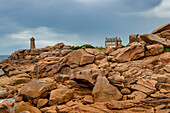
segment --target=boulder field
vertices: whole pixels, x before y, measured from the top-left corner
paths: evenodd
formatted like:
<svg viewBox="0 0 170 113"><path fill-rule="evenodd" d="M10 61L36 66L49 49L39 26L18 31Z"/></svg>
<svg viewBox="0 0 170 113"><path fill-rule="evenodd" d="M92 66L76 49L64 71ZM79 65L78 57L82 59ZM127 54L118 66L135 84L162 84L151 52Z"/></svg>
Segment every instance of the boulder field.
<svg viewBox="0 0 170 113"><path fill-rule="evenodd" d="M5 72L0 75L0 98L5 100L0 105L0 113L170 113L170 52L165 51L165 48L170 48L170 23L155 30L150 34L136 35L134 34L129 36L130 42L126 47L115 50L112 48L108 48L100 50L96 48L85 48L77 50L72 50L70 46L64 45L63 43L59 43L54 46L50 46L40 49L23 49L12 53L10 57L0 63L0 68ZM15 101L10 101L11 98Z"/></svg>

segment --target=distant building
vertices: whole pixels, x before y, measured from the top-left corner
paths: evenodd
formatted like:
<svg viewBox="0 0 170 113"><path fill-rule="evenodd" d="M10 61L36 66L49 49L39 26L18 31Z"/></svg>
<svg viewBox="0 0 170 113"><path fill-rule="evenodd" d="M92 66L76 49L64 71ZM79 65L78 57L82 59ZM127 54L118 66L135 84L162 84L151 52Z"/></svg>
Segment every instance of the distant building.
<svg viewBox="0 0 170 113"><path fill-rule="evenodd" d="M119 36L119 39L118 37L110 38L108 38L106 37L105 40L105 48L108 47L113 48L122 47L122 41Z"/></svg>
<svg viewBox="0 0 170 113"><path fill-rule="evenodd" d="M30 49L36 49L35 44L35 38L33 36L30 40Z"/></svg>

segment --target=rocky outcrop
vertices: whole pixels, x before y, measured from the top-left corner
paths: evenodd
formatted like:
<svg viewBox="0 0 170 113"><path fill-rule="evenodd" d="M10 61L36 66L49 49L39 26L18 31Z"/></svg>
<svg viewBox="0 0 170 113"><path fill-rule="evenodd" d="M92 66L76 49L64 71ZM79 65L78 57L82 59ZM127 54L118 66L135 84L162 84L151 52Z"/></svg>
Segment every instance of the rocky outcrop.
<svg viewBox="0 0 170 113"><path fill-rule="evenodd" d="M38 113L40 112L45 113L58 113L68 112L72 113L76 112L99 113L111 113L115 112L126 113L134 113L145 112L149 113L156 112L169 112L170 104L169 106L170 88L170 52L165 51L168 43L169 29L168 25L159 29L152 34L136 35L130 35L131 43L126 47L115 50L112 48L107 48L103 50L99 50L98 48L85 48L73 51L72 51L70 46L66 46L62 43L59 43L54 46L48 46L42 49L28 50L20 50L14 53L6 60L0 63L0 68L2 68L5 73L0 75L0 99L8 98L4 107L0 105L0 111L6 112L10 107L14 108L13 112ZM18 105L14 104L15 102L19 103ZM12 98L12 102L8 101Z"/></svg>
<svg viewBox="0 0 170 113"><path fill-rule="evenodd" d="M16 106L15 111L15 113L27 112L26 111L29 113L41 113L41 111L37 108L30 105L22 101Z"/></svg>
<svg viewBox="0 0 170 113"><path fill-rule="evenodd" d="M144 56L145 55L144 52L145 51L144 46L140 45L133 45L129 47L128 47L119 53L117 57L116 56L116 61L119 62L130 61L136 59L138 59Z"/></svg>
<svg viewBox="0 0 170 113"><path fill-rule="evenodd" d="M152 44L154 45L150 45L146 46L147 51L145 51L145 56L157 55L158 54L162 53L164 49L163 45L157 44Z"/></svg>
<svg viewBox="0 0 170 113"><path fill-rule="evenodd" d="M131 44L135 42L142 43L146 43L140 38L140 34L132 34L130 35L129 36L129 44Z"/></svg>
<svg viewBox="0 0 170 113"><path fill-rule="evenodd" d="M68 59L66 63L66 64L73 68L76 67L80 66L78 65L83 65L91 63L93 63L95 57L93 57L95 56L88 53L83 50L78 50L76 51L75 51L69 54L67 58Z"/></svg>
<svg viewBox="0 0 170 113"><path fill-rule="evenodd" d="M10 77L13 76L23 73L22 71L15 66L14 66L10 64L6 64L2 66L2 69L6 75Z"/></svg>
<svg viewBox="0 0 170 113"><path fill-rule="evenodd" d="M47 92L48 88L48 86L45 81L41 80L33 80L28 83L23 87L22 88L20 91L20 95L21 95L25 96L23 97L29 99L34 99L38 97L41 97L43 94Z"/></svg>
<svg viewBox="0 0 170 113"><path fill-rule="evenodd" d="M116 87L111 85L107 79L106 77L98 76L97 79L95 86L94 86L92 94L93 94L95 101L96 102L108 102L114 100L118 100L122 98L122 95Z"/></svg>
<svg viewBox="0 0 170 113"><path fill-rule="evenodd" d="M62 66L62 62L60 62L60 60L62 61L62 59L59 60L59 61L42 61L36 64L34 68L34 71L35 75L33 75L33 78L41 78L49 76L53 76L58 73Z"/></svg>
<svg viewBox="0 0 170 113"><path fill-rule="evenodd" d="M151 34L155 34L160 33L169 29L170 29L170 23L167 24L162 26L158 28L151 32Z"/></svg>
<svg viewBox="0 0 170 113"><path fill-rule="evenodd" d="M133 85L132 88L133 89L143 92L148 95L149 95L155 91L156 89L155 90L155 86L157 82L158 81L153 80L141 79L137 81L137 84Z"/></svg>
<svg viewBox="0 0 170 113"><path fill-rule="evenodd" d="M170 40L169 39L167 40L164 38L160 38L159 36L152 34L143 34L142 36L141 34L141 39L148 43L153 44L158 44L156 43L161 44L166 47L170 47Z"/></svg>
<svg viewBox="0 0 170 113"><path fill-rule="evenodd" d="M77 81L80 81L85 83L89 85L89 86L93 86L95 83L96 79L99 74L101 74L101 70L94 68L90 69L87 69L79 71L76 72L72 74L70 79Z"/></svg>
<svg viewBox="0 0 170 113"><path fill-rule="evenodd" d="M107 103L106 106L110 109L114 110L115 108L115 110L118 109L116 110L121 109L119 110L123 109L126 109L134 107L144 107L144 108L148 106L148 108L150 108L163 104L169 103L170 101L170 99L169 98L165 98L163 99L150 99L142 100L136 101L138 100L130 101L114 101L110 103Z"/></svg>
<svg viewBox="0 0 170 113"><path fill-rule="evenodd" d="M74 96L74 90L68 89L54 89L56 90L52 90L50 96L49 101L49 105L60 104L70 101Z"/></svg>
<svg viewBox="0 0 170 113"><path fill-rule="evenodd" d="M0 112L3 113L10 113L9 105L8 107L7 104L3 103L2 103L0 105Z"/></svg>

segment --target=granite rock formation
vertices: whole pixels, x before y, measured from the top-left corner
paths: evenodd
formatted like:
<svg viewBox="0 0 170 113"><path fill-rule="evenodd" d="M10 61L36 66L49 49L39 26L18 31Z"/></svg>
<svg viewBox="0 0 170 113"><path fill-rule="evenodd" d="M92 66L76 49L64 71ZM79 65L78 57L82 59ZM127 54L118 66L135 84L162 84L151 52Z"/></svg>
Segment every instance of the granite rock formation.
<svg viewBox="0 0 170 113"><path fill-rule="evenodd" d="M0 104L0 111L6 113L10 113L9 108L14 108L13 112L20 113L88 113L161 113L170 113L170 52L165 52L164 49L169 47L169 34L170 26L168 24L155 30L151 34L131 35L131 43L126 47L115 50L111 48L108 48L101 50L93 48L85 48L73 51L70 46L64 45L63 43L59 43L54 46L50 46L40 49L27 49L19 50L11 54L9 58L0 62L0 67L5 73L0 75L0 99L15 99L15 102L20 103L16 105L9 100Z"/></svg>

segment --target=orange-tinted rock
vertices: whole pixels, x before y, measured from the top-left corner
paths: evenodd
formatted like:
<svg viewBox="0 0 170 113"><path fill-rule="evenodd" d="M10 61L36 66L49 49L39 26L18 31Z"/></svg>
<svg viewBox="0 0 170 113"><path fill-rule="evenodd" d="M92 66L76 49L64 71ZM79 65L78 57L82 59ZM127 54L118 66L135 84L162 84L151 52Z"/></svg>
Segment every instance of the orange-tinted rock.
<svg viewBox="0 0 170 113"><path fill-rule="evenodd" d="M43 112L41 113L58 113L58 107L55 105L52 106L39 109Z"/></svg>
<svg viewBox="0 0 170 113"><path fill-rule="evenodd" d="M38 108L31 106L26 103L22 101L16 106L15 111L15 113L19 113L25 111L29 111L31 113L41 113L41 112Z"/></svg>
<svg viewBox="0 0 170 113"><path fill-rule="evenodd" d="M83 50L76 50L78 51L74 51L68 55L68 59L67 64L72 67L78 67L79 65L83 65L91 63L93 63L94 59L94 56L88 53Z"/></svg>
<svg viewBox="0 0 170 113"><path fill-rule="evenodd" d="M91 95L87 95L83 98L83 102L86 104L93 104L94 102L93 97Z"/></svg>
<svg viewBox="0 0 170 113"><path fill-rule="evenodd" d="M144 52L145 51L144 46L143 46L139 44L137 45L132 45L126 48L117 55L116 60L118 62L122 62L129 61L141 58L142 57L145 55Z"/></svg>
<svg viewBox="0 0 170 113"><path fill-rule="evenodd" d="M121 93L125 95L127 95L131 93L131 91L127 88L125 88L121 90Z"/></svg>
<svg viewBox="0 0 170 113"><path fill-rule="evenodd" d="M48 103L48 99L39 99L37 103L37 107L40 108L47 104Z"/></svg>
<svg viewBox="0 0 170 113"><path fill-rule="evenodd" d="M141 34L141 39L146 42L152 44L161 44L166 47L170 47L170 40L166 40L165 38L162 38L156 35L152 34L143 34L142 36Z"/></svg>
<svg viewBox="0 0 170 113"><path fill-rule="evenodd" d="M142 39L140 38L140 34L132 34L130 35L129 36L129 42L130 44L134 42L142 42Z"/></svg>
<svg viewBox="0 0 170 113"><path fill-rule="evenodd" d="M116 89L118 88L110 84L106 77L99 76L98 75L97 80L92 92L93 96L94 96L95 102L109 102L113 100L118 100L122 98L122 96L118 89Z"/></svg>
<svg viewBox="0 0 170 113"><path fill-rule="evenodd" d="M62 104L62 103L70 101L73 97L74 95L74 90L68 89L54 89L56 90L52 90L50 95L49 104L50 105L58 104Z"/></svg>
<svg viewBox="0 0 170 113"><path fill-rule="evenodd" d="M0 106L0 113L10 113L10 109L9 108L5 103L1 103Z"/></svg>
<svg viewBox="0 0 170 113"><path fill-rule="evenodd" d="M167 24L162 26L158 28L151 32L151 34L154 34L159 33L166 30L170 29L170 23Z"/></svg>
<svg viewBox="0 0 170 113"><path fill-rule="evenodd" d="M147 50L145 53L145 57L146 56L156 55L162 53L164 49L163 45L157 44L152 44L154 45L150 45L146 46Z"/></svg>
<svg viewBox="0 0 170 113"><path fill-rule="evenodd" d="M48 87L45 81L41 80L33 80L31 81L21 88L20 92L21 93L19 94L24 96L24 98L28 98L28 99L32 98L33 100L33 98L42 97L40 96L48 90Z"/></svg>
<svg viewBox="0 0 170 113"><path fill-rule="evenodd" d="M148 96L144 93L139 91L134 91L130 96L134 98L132 99L138 99L136 100L144 99Z"/></svg>

